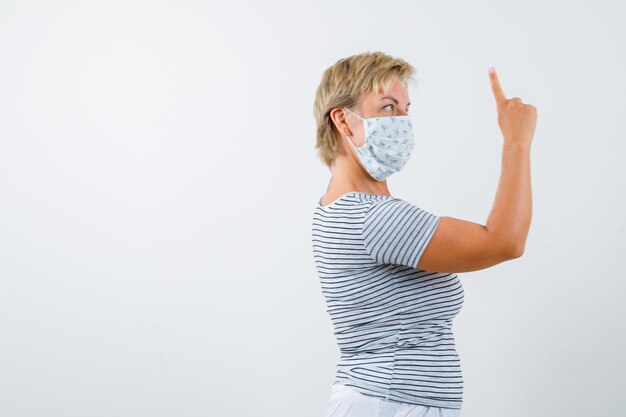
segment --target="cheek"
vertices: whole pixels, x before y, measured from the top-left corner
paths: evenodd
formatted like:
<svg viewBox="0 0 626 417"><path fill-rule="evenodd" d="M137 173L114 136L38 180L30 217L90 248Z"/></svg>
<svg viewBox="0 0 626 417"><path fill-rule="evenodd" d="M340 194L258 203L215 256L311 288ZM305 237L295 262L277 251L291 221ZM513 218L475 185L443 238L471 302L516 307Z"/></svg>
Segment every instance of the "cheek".
<svg viewBox="0 0 626 417"><path fill-rule="evenodd" d="M359 147L363 146L365 140L364 127L361 125L357 125L359 126L355 126L352 130L352 135L353 133L352 139L355 146Z"/></svg>
<svg viewBox="0 0 626 417"><path fill-rule="evenodd" d="M360 148L362 148L365 142L364 138L362 133L358 134L360 133L352 132L356 135L350 138L355 147ZM348 143L346 144L350 146L350 143Z"/></svg>

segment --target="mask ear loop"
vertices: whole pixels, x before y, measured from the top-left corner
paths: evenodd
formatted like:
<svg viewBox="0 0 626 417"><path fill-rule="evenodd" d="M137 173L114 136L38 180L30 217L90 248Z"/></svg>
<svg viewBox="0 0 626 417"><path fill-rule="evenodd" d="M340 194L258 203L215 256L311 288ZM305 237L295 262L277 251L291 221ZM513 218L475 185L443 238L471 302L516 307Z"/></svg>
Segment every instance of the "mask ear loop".
<svg viewBox="0 0 626 417"><path fill-rule="evenodd" d="M346 110L360 119L364 121L365 119L348 109L346 108L344 108L342 109Z"/></svg>
<svg viewBox="0 0 626 417"><path fill-rule="evenodd" d="M355 149L362 149L365 145L365 141L364 144L360 148L355 145L351 137L346 135L347 136L344 136L351 144ZM364 119L355 113L350 110L346 108L342 108L342 110L346 110L360 119L364 122L365 122L365 119ZM364 129L364 133L365 131L365 123L363 123Z"/></svg>

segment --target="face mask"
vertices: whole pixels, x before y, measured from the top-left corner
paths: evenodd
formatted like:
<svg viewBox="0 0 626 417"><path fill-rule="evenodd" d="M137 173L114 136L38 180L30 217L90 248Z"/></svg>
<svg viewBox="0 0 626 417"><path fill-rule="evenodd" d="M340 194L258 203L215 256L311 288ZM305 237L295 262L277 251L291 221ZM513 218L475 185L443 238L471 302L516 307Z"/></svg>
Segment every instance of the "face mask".
<svg viewBox="0 0 626 417"><path fill-rule="evenodd" d="M364 127L365 143L360 149L355 146L350 137L346 136L354 149L359 159L366 170L376 181L382 181L392 174L401 170L409 159L414 146L412 124L409 116L391 116L377 117L364 119L348 109L344 109L363 120Z"/></svg>

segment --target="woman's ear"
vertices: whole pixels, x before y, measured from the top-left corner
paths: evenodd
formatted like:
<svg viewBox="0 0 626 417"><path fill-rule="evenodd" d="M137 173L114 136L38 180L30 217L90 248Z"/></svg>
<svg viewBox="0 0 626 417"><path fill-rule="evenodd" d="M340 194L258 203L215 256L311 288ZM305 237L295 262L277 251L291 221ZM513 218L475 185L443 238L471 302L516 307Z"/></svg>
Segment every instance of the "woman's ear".
<svg viewBox="0 0 626 417"><path fill-rule="evenodd" d="M331 119L337 130L341 136L352 136L352 133L348 125L345 117L346 113L340 108L335 108L331 110L330 115Z"/></svg>

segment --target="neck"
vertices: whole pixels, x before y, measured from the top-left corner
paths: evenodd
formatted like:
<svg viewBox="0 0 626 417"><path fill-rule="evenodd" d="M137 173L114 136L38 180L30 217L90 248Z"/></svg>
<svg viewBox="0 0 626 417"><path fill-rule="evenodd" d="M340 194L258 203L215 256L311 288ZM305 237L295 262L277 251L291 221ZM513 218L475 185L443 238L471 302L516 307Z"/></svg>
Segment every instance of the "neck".
<svg viewBox="0 0 626 417"><path fill-rule="evenodd" d="M344 155L338 155L335 159L332 169L332 177L328 188L332 188L350 191L358 191L383 195L390 195L386 180L381 181L377 181L370 176L368 172L364 169L356 159L352 152L348 156Z"/></svg>

